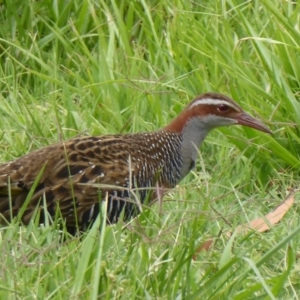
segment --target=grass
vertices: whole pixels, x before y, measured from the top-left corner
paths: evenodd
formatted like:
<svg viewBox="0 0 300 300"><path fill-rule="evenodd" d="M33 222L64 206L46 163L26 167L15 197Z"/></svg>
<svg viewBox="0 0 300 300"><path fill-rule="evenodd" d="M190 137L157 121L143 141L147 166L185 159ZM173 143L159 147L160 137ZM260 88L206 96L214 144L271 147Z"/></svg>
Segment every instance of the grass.
<svg viewBox="0 0 300 300"><path fill-rule="evenodd" d="M216 91L230 95L248 111L265 121L275 133L271 136L246 128L224 128L211 133L203 146L196 169L165 197L162 212L157 205L145 211L124 230L121 222L113 226L102 225L101 235L95 226L84 237L67 239L63 242L55 226L38 226L33 222L27 228L14 223L0 228L0 297L4 299L267 299L299 299L300 289L298 275L299 210L295 205L282 222L267 233L227 238L225 232L247 221L266 214L282 201L291 187L297 187L299 179L299 98L300 64L299 3L288 1L204 1L200 3L176 0L144 1L35 1L21 0L17 1L1 1L0 14L0 100L0 149L1 161L9 160L46 145L81 134L101 134L155 130L167 124L195 95L205 91ZM198 253L196 259L192 259L200 244L211 237L215 240L212 251Z"/></svg>

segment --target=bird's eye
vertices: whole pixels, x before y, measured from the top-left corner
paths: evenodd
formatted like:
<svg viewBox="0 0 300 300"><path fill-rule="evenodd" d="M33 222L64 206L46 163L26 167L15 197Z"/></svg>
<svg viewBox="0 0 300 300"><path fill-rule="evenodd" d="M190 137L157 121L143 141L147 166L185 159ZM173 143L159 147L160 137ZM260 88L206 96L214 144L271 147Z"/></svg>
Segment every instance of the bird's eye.
<svg viewBox="0 0 300 300"><path fill-rule="evenodd" d="M221 105L218 105L217 109L219 110L217 111L223 112L227 112L229 110L229 106L228 106L224 104L219 104Z"/></svg>

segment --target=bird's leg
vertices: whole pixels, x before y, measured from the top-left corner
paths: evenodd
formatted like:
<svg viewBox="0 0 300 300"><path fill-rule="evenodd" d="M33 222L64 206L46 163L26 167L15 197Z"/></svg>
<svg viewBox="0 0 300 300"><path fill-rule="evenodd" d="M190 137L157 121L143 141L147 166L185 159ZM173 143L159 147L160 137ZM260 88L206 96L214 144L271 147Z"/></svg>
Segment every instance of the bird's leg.
<svg viewBox="0 0 300 300"><path fill-rule="evenodd" d="M159 207L159 214L162 214L162 207L163 197L165 190L164 191L164 186L160 186L158 182L156 184L156 197L158 201Z"/></svg>

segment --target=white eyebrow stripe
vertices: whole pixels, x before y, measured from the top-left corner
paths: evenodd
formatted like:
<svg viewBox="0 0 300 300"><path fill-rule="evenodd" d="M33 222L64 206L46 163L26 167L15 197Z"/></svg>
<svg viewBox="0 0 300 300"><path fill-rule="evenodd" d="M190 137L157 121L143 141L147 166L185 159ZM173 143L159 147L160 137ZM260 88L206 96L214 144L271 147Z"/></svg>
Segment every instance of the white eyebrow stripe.
<svg viewBox="0 0 300 300"><path fill-rule="evenodd" d="M192 108L196 106L204 104L209 105L218 105L223 104L229 106L234 109L237 110L238 108L233 104L227 101L223 100L207 98L203 98L196 101L192 104L190 108Z"/></svg>

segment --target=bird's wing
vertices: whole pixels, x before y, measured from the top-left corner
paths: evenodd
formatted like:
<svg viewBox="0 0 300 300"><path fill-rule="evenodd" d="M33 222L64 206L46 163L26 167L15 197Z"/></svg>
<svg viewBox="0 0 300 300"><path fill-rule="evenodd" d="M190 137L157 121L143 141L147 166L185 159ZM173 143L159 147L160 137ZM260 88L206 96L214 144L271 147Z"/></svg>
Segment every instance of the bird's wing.
<svg viewBox="0 0 300 300"><path fill-rule="evenodd" d="M55 216L58 207L67 226L85 223L99 213L99 204L108 196L107 211L108 222L116 222L120 213L124 208L124 217L128 218L136 212L136 206L131 204L130 200L143 202L147 195L150 187L154 187L157 180L164 187L173 187L180 177L180 159L178 160L180 148L180 135L163 131L148 133L75 138L65 142L43 148L10 162L0 165L0 216L7 220L16 215L26 200L27 205L22 219L25 224L29 222L35 211L45 208L50 215ZM132 188L139 188L138 192L132 191ZM41 212L40 222L43 222L43 217ZM29 194L31 199L25 200Z"/></svg>
<svg viewBox="0 0 300 300"><path fill-rule="evenodd" d="M82 223L86 213L103 198L107 191L111 194L114 188L100 188L98 184L128 188L131 180L130 175L133 174L132 179L136 176L139 168L138 163L130 161L130 155L136 142L133 135L128 135L126 139L122 136L107 136L78 138L44 148L33 152L11 162L0 165L0 212L5 219L10 219L11 214L15 216L23 204L38 175L41 175L23 216L23 222L28 223L37 207L42 207L45 203L49 213L54 216L58 205L63 218L68 223ZM46 202L42 201L45 195Z"/></svg>

